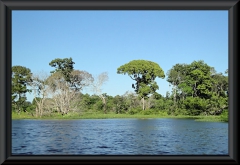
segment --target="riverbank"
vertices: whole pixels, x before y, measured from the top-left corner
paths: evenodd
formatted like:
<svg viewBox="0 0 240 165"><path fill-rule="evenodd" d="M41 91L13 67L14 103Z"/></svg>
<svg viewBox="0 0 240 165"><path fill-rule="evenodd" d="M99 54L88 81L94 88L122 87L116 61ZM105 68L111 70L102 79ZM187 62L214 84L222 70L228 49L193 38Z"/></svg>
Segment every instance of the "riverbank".
<svg viewBox="0 0 240 165"><path fill-rule="evenodd" d="M222 116L191 116L181 115L177 116L167 115L148 115L136 114L132 115L128 114L116 114L112 113L108 114L90 113L88 113L80 115L76 113L70 113L65 115L57 114L52 114L49 116L35 117L32 115L28 113L19 113L21 114L16 113L12 113L12 119L69 119L67 120L74 119L104 119L123 118L136 118L140 119L159 118L168 118L187 119L195 119L195 121L199 121L216 122L224 122L221 117Z"/></svg>

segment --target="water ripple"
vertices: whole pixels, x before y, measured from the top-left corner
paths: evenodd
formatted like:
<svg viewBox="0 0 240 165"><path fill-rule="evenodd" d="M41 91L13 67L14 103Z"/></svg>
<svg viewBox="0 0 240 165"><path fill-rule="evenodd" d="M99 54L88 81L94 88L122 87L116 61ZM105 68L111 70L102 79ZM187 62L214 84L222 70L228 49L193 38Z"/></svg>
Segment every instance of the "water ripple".
<svg viewBox="0 0 240 165"><path fill-rule="evenodd" d="M90 120L70 120L66 121L58 120L12 120L12 154L17 155L33 155L64 154L75 155L228 155L228 123L196 122L194 120L160 119L139 120L135 119L110 119Z"/></svg>

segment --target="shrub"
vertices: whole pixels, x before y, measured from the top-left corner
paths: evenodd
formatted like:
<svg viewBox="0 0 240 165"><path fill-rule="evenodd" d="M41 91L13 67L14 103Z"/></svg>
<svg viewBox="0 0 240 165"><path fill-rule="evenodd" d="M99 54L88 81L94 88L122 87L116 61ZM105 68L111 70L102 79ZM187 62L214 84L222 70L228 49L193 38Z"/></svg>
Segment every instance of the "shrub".
<svg viewBox="0 0 240 165"><path fill-rule="evenodd" d="M140 114L145 115L158 115L159 114L159 110L155 109L148 109L144 110L141 110Z"/></svg>
<svg viewBox="0 0 240 165"><path fill-rule="evenodd" d="M163 116L168 116L168 113L165 111L160 111L159 110L158 115Z"/></svg>
<svg viewBox="0 0 240 165"><path fill-rule="evenodd" d="M228 110L224 110L220 116L221 121L228 122Z"/></svg>
<svg viewBox="0 0 240 165"><path fill-rule="evenodd" d="M133 115L138 113L141 112L141 109L137 108L138 109L130 109L128 112L128 114Z"/></svg>

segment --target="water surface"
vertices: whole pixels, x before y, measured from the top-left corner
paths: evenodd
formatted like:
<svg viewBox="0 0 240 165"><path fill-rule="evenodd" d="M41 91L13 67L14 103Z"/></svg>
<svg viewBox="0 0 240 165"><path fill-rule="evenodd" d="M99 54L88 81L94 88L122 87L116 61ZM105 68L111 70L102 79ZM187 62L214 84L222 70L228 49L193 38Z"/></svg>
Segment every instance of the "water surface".
<svg viewBox="0 0 240 165"><path fill-rule="evenodd" d="M228 155L228 123L216 122L198 122L191 119L82 119L80 120L12 120L12 155L19 155L26 154L33 155Z"/></svg>

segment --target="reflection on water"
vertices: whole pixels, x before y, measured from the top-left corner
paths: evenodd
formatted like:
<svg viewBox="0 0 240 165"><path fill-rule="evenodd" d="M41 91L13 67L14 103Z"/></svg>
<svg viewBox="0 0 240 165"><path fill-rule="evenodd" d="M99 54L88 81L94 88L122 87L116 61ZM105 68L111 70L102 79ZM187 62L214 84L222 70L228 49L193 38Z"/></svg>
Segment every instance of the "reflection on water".
<svg viewBox="0 0 240 165"><path fill-rule="evenodd" d="M87 119L85 120L12 120L12 154L17 155L25 154L42 155L68 155L66 154L73 155L228 155L228 123L208 122L198 122L188 119L92 119L94 120Z"/></svg>

